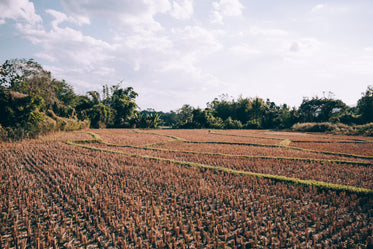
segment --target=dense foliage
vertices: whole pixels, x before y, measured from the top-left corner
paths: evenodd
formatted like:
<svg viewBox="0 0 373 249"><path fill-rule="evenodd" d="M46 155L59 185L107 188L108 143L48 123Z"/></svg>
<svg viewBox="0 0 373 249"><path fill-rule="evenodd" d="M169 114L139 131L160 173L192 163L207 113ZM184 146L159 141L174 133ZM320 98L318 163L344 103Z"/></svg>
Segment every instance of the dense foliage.
<svg viewBox="0 0 373 249"><path fill-rule="evenodd" d="M333 127L333 124L358 125L365 124L373 121L373 88L368 86L368 89L359 101L357 107L353 108L349 107L341 100L337 100L330 97L323 97L304 98L299 108L291 108L285 104L279 106L268 99L265 101L260 98L247 98L239 97L237 100L228 98L227 95L223 95L208 103L204 110L186 105L174 112L166 113L160 113L161 118L165 120L165 125L177 128L199 128L232 129L239 129L243 128L250 129L285 129L290 128L298 123L311 123L315 124L324 123L329 123L328 128ZM316 131L330 131L327 129L320 129ZM315 126L322 127L320 125ZM318 129L313 127L312 129Z"/></svg>
<svg viewBox="0 0 373 249"><path fill-rule="evenodd" d="M55 130L72 130L86 127L97 128L123 128L127 127L148 128L155 128L161 125L176 128L248 129L287 129L292 127L297 130L310 131L335 131L343 130L350 134L358 133L367 135L372 134L371 125L361 125L373 122L373 88L369 87L358 102L356 107L352 108L348 106L341 100L323 97L304 98L299 108L276 104L268 99L239 97L237 100L224 95L208 103L206 109L196 108L189 105L184 105L178 110L165 113L149 109L140 112L135 100L138 95L132 87L123 88L120 83L112 86L104 85L102 91L90 91L85 95L77 95L69 84L63 80L56 80L34 60L15 59L5 61L0 69L0 138L21 139L25 137L34 137L40 134ZM356 124L361 126L352 128Z"/></svg>
<svg viewBox="0 0 373 249"><path fill-rule="evenodd" d="M71 86L64 81L60 81L53 79L50 73L42 68L38 63L32 60L23 60L16 59L12 60L8 60L1 66L0 75L0 138L5 139L22 139L28 137L34 137L40 134L55 130L71 130L83 128L89 125L89 121L80 121L76 118L76 114L74 108L74 101L76 97Z"/></svg>
<svg viewBox="0 0 373 249"><path fill-rule="evenodd" d="M135 126L137 121L142 124L142 119L146 119L151 127L156 127L159 117L143 115L139 121L139 116L136 116L137 110L137 106L135 100L138 94L134 91L132 87L122 88L120 84L109 87L105 85L101 94L96 91L90 91L85 95L76 95L71 85L70 85L63 80L61 81L52 78L51 73L43 69L35 60L16 59L5 61L0 70L0 138L5 139L22 139L26 137L34 137L40 134L55 130L71 130L83 128L90 126L91 128L114 127L126 127Z"/></svg>

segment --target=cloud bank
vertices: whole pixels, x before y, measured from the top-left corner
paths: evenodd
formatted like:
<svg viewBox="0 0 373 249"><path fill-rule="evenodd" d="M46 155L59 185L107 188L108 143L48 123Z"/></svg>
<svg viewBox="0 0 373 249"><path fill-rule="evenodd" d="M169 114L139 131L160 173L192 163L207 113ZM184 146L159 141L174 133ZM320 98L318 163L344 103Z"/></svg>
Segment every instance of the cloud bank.
<svg viewBox="0 0 373 249"><path fill-rule="evenodd" d="M204 107L206 103L221 94L268 97L277 102L298 105L304 96L312 96L324 91L334 91L336 96L352 104L373 78L373 52L373 35L368 30L373 18L367 11L373 4L366 0L357 5L347 1L291 4L286 1L280 4L275 1L268 3L255 3L236 0L203 1L183 0L143 0L135 1L61 0L58 4L45 6L28 0L2 0L0 6L0 27L14 28L14 36L29 42L29 50L34 52L24 56L35 57L58 78L66 79L81 93L93 89L99 90L101 84L114 84L120 81L132 86L139 92L138 103L143 109L150 107L165 111L178 108L184 103ZM360 83L360 88L352 94L350 89ZM9 54L14 49L8 43ZM258 16L258 11L264 11L262 15Z"/></svg>

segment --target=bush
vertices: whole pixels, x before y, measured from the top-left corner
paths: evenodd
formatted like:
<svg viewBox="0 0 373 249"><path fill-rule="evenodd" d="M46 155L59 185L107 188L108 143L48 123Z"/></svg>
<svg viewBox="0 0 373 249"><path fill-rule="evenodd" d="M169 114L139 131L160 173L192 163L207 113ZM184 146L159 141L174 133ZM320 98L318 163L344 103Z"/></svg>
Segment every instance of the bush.
<svg viewBox="0 0 373 249"><path fill-rule="evenodd" d="M243 125L242 125L241 121L237 120L234 120L230 117L229 117L224 121L223 126L224 124L224 129L242 129Z"/></svg>
<svg viewBox="0 0 373 249"><path fill-rule="evenodd" d="M373 136L373 123L371 123L363 125L358 125L350 126L340 123L335 124L329 123L298 123L294 125L290 128L294 131L309 132L324 132L336 134L355 135L369 136Z"/></svg>
<svg viewBox="0 0 373 249"><path fill-rule="evenodd" d="M262 128L259 122L255 120L251 120L249 121L245 124L244 128L249 129L260 129Z"/></svg>
<svg viewBox="0 0 373 249"><path fill-rule="evenodd" d="M3 141L7 140L8 135L6 129L4 129L1 125L0 123L0 140L4 140Z"/></svg>
<svg viewBox="0 0 373 249"><path fill-rule="evenodd" d="M336 125L331 123L324 122L322 123L298 123L293 125L291 129L295 131L310 132L330 132L337 129L337 127Z"/></svg>
<svg viewBox="0 0 373 249"><path fill-rule="evenodd" d="M48 110L48 118L44 121L45 123L44 127L49 127L45 129L48 131L54 130L69 131L77 130L89 127L90 123L88 120L85 120L81 121L75 118L64 118L57 116L52 110ZM54 126L53 127L53 128L50 127Z"/></svg>
<svg viewBox="0 0 373 249"><path fill-rule="evenodd" d="M202 126L198 123L193 121L189 122L188 121L186 122L179 122L174 125L173 128L178 129L200 129L201 127Z"/></svg>
<svg viewBox="0 0 373 249"><path fill-rule="evenodd" d="M14 141L21 140L28 136L28 135L23 128L18 127L14 128L8 127L1 127L0 125L0 139L3 141Z"/></svg>
<svg viewBox="0 0 373 249"><path fill-rule="evenodd" d="M361 125L356 126L356 131L358 135L369 136L373 136L373 123L367 123L369 124Z"/></svg>

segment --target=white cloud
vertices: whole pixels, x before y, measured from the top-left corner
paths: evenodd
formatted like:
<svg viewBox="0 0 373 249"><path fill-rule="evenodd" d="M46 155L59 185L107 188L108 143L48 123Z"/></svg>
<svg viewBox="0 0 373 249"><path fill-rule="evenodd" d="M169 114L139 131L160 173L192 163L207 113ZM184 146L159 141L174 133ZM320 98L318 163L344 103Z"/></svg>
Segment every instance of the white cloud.
<svg viewBox="0 0 373 249"><path fill-rule="evenodd" d="M225 92L237 96L241 93L245 95L275 98L282 94L282 102L301 101L301 95L310 95L313 89L332 90L347 82L368 82L372 77L372 36L369 30L371 3L365 0L365 4L356 4L319 1L314 4L289 4L272 1L270 10L267 3L256 1L224 0L203 1L181 0L61 0L63 10L42 9L44 5L40 1L26 0L0 0L0 22L17 27L12 34L2 34L0 42L6 49L0 57L11 57L23 53L28 57L36 56L55 77L63 78L76 87L81 94L86 90L99 89L102 84L112 84L124 79L139 92L138 105L165 110L175 109L186 103L203 106L206 102ZM18 53L17 43L11 44L8 39L18 39L26 37L25 47ZM54 20L47 22L35 13L34 5ZM225 24L214 30L212 23ZM293 91L289 98L289 88ZM53 4L47 4L52 9ZM4 30L10 30L8 25Z"/></svg>
<svg viewBox="0 0 373 249"><path fill-rule="evenodd" d="M84 24L90 24L90 22L89 18L81 16L69 16L69 17L65 14L56 10L48 9L44 11L55 18L53 22L51 23L54 28L57 28L59 24L64 23L62 22L67 22L76 24L80 26Z"/></svg>
<svg viewBox="0 0 373 249"><path fill-rule="evenodd" d="M325 8L325 5L323 4L318 4L314 6L311 10L311 12L315 12L320 11L320 10Z"/></svg>
<svg viewBox="0 0 373 249"><path fill-rule="evenodd" d="M61 0L62 3L66 10L70 12L73 15L82 16L88 18L99 18L107 21L115 26L121 27L127 30L138 32L153 31L158 31L163 29L162 25L153 18L157 15L168 12L171 8L171 3L167 0L138 0L134 1L130 0L124 0L120 1L114 0L109 0L105 1L99 0L93 0L88 2L85 0Z"/></svg>
<svg viewBox="0 0 373 249"><path fill-rule="evenodd" d="M59 24L64 22L68 20L67 16L64 13L50 9L48 9L44 11L55 18L54 19L51 23L52 27L55 29L57 29Z"/></svg>
<svg viewBox="0 0 373 249"><path fill-rule="evenodd" d="M0 24L4 24L6 19L20 20L18 19L20 19L25 21L30 24L34 24L41 23L42 21L41 17L35 13L35 9L33 3L27 0L4 0L0 1Z"/></svg>
<svg viewBox="0 0 373 249"><path fill-rule="evenodd" d="M244 7L240 2L239 0L220 0L220 2L214 2L212 3L214 11L212 13L210 20L212 23L223 24L223 18L225 17L240 16L242 15L242 11Z"/></svg>
<svg viewBox="0 0 373 249"><path fill-rule="evenodd" d="M251 46L247 44L242 44L236 45L229 49L235 56L240 56L238 57L244 56L242 57L251 56L257 56L262 54L262 51L258 49L254 46Z"/></svg>
<svg viewBox="0 0 373 249"><path fill-rule="evenodd" d="M344 5L343 3L341 4L318 4L313 7L312 8L310 12L312 13L310 14L321 15L323 14L328 15L336 15L345 14L350 11L350 6Z"/></svg>
<svg viewBox="0 0 373 249"><path fill-rule="evenodd" d="M336 61L337 70L342 70L342 71L351 73L359 75L372 75L373 61L373 48L371 47L365 47L367 48L359 49L357 50L352 52L350 51L346 51L344 55L340 57L337 63Z"/></svg>
<svg viewBox="0 0 373 249"><path fill-rule="evenodd" d="M180 52L184 54L191 53L197 53L201 56L215 52L223 48L223 44L219 41L219 37L225 33L223 31L215 30L208 30L202 27L198 26L186 26L183 28L177 29L173 29L172 32L174 36L174 44Z"/></svg>
<svg viewBox="0 0 373 249"><path fill-rule="evenodd" d="M293 40L289 46L289 52L305 55L310 56L315 55L316 52L319 51L322 44L321 42L314 38L301 38L299 39L294 41Z"/></svg>
<svg viewBox="0 0 373 249"><path fill-rule="evenodd" d="M172 2L172 7L171 16L172 16L177 19L184 20L186 20L192 17L194 12L193 1L194 0L176 0Z"/></svg>
<svg viewBox="0 0 373 249"><path fill-rule="evenodd" d="M259 35L266 36L273 36L277 37L286 36L288 35L288 32L284 30L280 29L274 29L262 28L255 26L251 26L249 30L250 34L255 36Z"/></svg>
<svg viewBox="0 0 373 249"><path fill-rule="evenodd" d="M364 48L365 51L368 52L373 52L373 47L368 47Z"/></svg>
<svg viewBox="0 0 373 249"><path fill-rule="evenodd" d="M114 57L110 54L115 50L115 46L103 41L84 34L80 31L69 27L60 27L60 23L69 22L76 23L80 21L65 14L54 10L46 10L46 13L50 14L54 19L51 23L52 28L49 31L42 26L19 23L16 26L22 36L29 40L34 44L40 46L41 51L35 54L39 57L58 64L64 64L65 68L65 73L72 71L88 72L90 71L101 70L100 68L105 62Z"/></svg>
<svg viewBox="0 0 373 249"><path fill-rule="evenodd" d="M172 47L172 43L168 37L167 36L155 35L152 33L146 33L142 34L136 34L128 36L121 37L117 37L116 39L116 43L122 43L126 45L128 49L140 50L147 49L154 51L164 51Z"/></svg>
<svg viewBox="0 0 373 249"><path fill-rule="evenodd" d="M223 21L223 16L217 11L213 11L210 17L210 22L216 24L221 24L225 23Z"/></svg>
<svg viewBox="0 0 373 249"><path fill-rule="evenodd" d="M220 2L215 2L214 1L213 6L215 10L220 12L223 16L240 16L242 13L243 6L240 2L239 0L220 0Z"/></svg>
<svg viewBox="0 0 373 249"><path fill-rule="evenodd" d="M140 71L141 67L141 63L140 60L135 60L133 68L133 70L137 72Z"/></svg>

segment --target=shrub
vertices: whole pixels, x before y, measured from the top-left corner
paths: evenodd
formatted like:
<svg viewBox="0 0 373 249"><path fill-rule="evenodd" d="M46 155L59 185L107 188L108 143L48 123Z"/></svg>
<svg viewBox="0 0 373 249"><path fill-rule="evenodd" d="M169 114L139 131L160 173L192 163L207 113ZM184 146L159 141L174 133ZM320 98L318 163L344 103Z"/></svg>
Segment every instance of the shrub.
<svg viewBox="0 0 373 249"><path fill-rule="evenodd" d="M223 124L225 129L242 129L243 125L242 125L241 121L237 120L234 120L230 117L228 117L224 122Z"/></svg>
<svg viewBox="0 0 373 249"><path fill-rule="evenodd" d="M309 132L326 132L336 134L356 135L369 136L373 136L373 123L369 123L364 125L359 125L351 126L344 124L340 123L334 124L324 122L326 123L298 123L294 125L290 128L294 131Z"/></svg>
<svg viewBox="0 0 373 249"><path fill-rule="evenodd" d="M77 130L81 129L88 128L90 124L89 120L85 120L81 121L75 118L65 118L57 116L52 110L48 110L48 115L49 117L45 121L46 131L56 130L69 131Z"/></svg>
<svg viewBox="0 0 373 249"><path fill-rule="evenodd" d="M291 128L293 131L312 132L327 132L337 134L352 134L353 132L353 127L340 123L335 124L327 122L324 122L320 123L298 123L294 124Z"/></svg>
<svg viewBox="0 0 373 249"><path fill-rule="evenodd" d="M260 122L255 120L251 120L249 121L245 124L244 128L249 129L258 129L262 128L260 123L258 123Z"/></svg>
<svg viewBox="0 0 373 249"><path fill-rule="evenodd" d="M367 123L369 124L361 125L356 126L356 130L358 135L371 136L373 136L373 123Z"/></svg>
<svg viewBox="0 0 373 249"><path fill-rule="evenodd" d="M298 123L293 125L291 129L295 131L312 132L325 132L329 131L329 132L334 130L338 127L334 124L333 124L325 122L323 123Z"/></svg>

